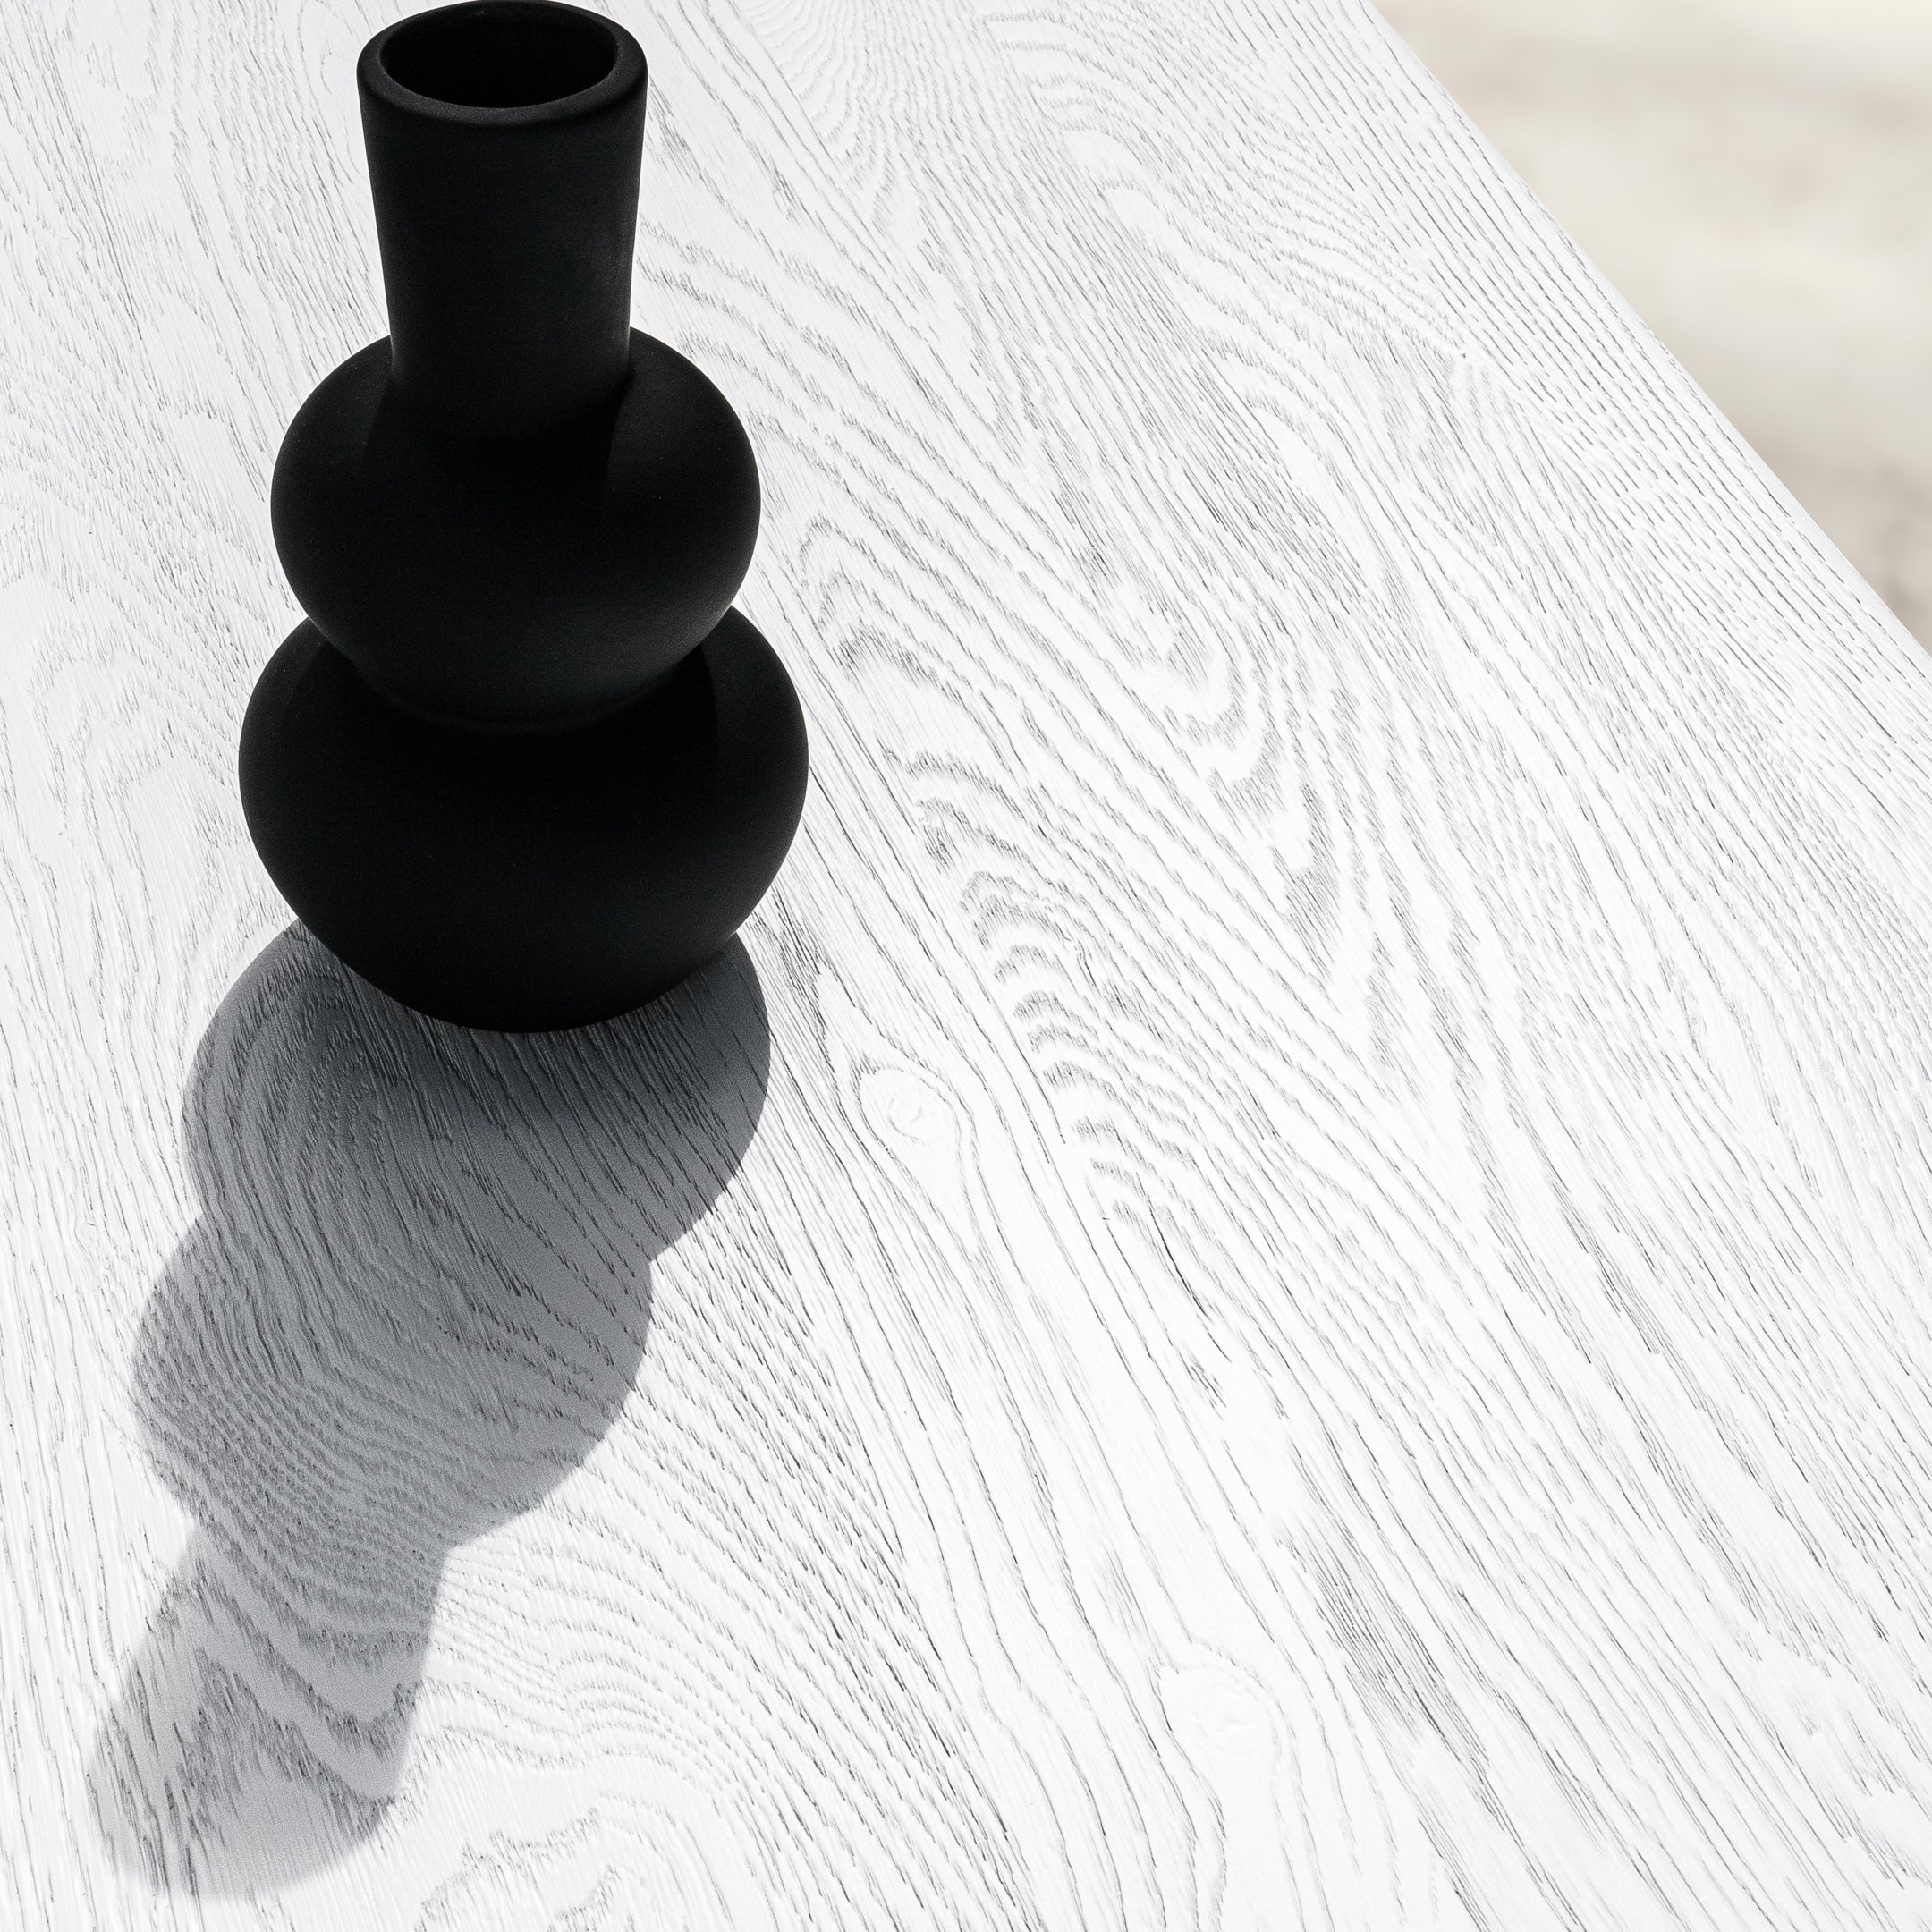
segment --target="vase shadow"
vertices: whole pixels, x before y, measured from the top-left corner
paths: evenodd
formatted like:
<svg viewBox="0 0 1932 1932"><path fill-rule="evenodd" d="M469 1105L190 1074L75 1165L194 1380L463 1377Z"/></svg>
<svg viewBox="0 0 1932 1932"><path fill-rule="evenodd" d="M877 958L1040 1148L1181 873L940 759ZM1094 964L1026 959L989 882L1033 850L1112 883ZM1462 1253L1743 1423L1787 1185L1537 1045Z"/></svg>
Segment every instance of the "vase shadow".
<svg viewBox="0 0 1932 1932"><path fill-rule="evenodd" d="M343 1855L378 1826L398 1788L445 1559L457 1546L531 1509L591 1453L629 1400L646 1346L651 1260L699 1220L735 1173L755 1130L768 1076L768 1033L756 972L740 943L641 1013L569 1033L522 1036L473 1032L422 1019L364 985L298 926L271 943L229 993L199 1045L184 1110L186 1148L204 1208L152 1290L135 1345L131 1398L151 1460L197 1525L97 1737L89 1779L109 1852L158 1889L223 1894L273 1888Z"/></svg>

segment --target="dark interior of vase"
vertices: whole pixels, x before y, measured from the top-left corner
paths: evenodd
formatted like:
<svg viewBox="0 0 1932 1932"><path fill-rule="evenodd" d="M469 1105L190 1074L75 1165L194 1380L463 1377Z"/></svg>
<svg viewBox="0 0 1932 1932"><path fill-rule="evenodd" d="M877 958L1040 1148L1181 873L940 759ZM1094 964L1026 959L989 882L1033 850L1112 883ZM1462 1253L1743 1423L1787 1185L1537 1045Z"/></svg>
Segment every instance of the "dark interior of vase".
<svg viewBox="0 0 1932 1932"><path fill-rule="evenodd" d="M456 106L502 108L533 106L580 93L603 79L616 63L616 38L595 19L545 4L519 4L513 0L489 0L487 4L432 12L403 25L385 41L379 56L392 80L419 95Z"/></svg>

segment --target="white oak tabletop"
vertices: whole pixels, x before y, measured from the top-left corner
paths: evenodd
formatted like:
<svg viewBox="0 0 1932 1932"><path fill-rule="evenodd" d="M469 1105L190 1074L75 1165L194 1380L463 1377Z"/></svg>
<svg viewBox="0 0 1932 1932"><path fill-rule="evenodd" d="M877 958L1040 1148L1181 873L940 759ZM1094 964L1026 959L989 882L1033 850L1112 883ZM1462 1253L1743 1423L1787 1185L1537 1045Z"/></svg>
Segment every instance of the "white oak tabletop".
<svg viewBox="0 0 1932 1932"><path fill-rule="evenodd" d="M317 379L384 328L352 72L380 0L55 0L0 9L0 948L6 1278L0 1297L0 1922L9 1927L1313 1928L1928 1928L1932 1917L1932 666L1361 1L617 0L652 63L635 319L699 361L744 415L763 469L766 517L741 606L785 657L810 720L814 783L789 866L732 953L657 1006L603 1029L525 1040L431 1026L360 987L289 921L244 835L233 766L251 679L297 617L269 542L267 485L283 427Z"/></svg>

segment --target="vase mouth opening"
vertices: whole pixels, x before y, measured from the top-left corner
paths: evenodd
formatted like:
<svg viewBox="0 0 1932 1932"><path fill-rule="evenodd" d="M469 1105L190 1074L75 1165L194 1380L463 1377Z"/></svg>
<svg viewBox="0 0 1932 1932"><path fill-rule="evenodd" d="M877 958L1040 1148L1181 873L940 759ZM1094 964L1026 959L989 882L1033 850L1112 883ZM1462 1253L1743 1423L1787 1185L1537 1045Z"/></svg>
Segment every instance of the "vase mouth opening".
<svg viewBox="0 0 1932 1932"><path fill-rule="evenodd" d="M469 0L408 18L379 35L369 50L373 66L393 88L435 110L470 117L547 118L586 96L624 91L621 72L632 43L623 30L599 16L548 0Z"/></svg>

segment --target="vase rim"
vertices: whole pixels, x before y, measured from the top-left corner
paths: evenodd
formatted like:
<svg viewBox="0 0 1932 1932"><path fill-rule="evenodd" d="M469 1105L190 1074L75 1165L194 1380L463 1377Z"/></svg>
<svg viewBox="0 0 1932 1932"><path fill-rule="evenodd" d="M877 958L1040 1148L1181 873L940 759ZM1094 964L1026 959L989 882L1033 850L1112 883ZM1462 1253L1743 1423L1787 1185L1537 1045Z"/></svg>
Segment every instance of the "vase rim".
<svg viewBox="0 0 1932 1932"><path fill-rule="evenodd" d="M418 116L483 129L511 129L575 120L597 114L642 89L646 80L646 61L641 48L629 30L607 16L552 0L459 0L454 4L411 14L381 30L363 47L357 66L361 88L396 110ZM511 23L540 28L553 21L575 39L580 55L597 38L609 47L610 64L586 83L531 100L503 103L452 98L409 84L393 71L388 60L396 39L432 41L439 35L446 41L470 25L482 32Z"/></svg>

